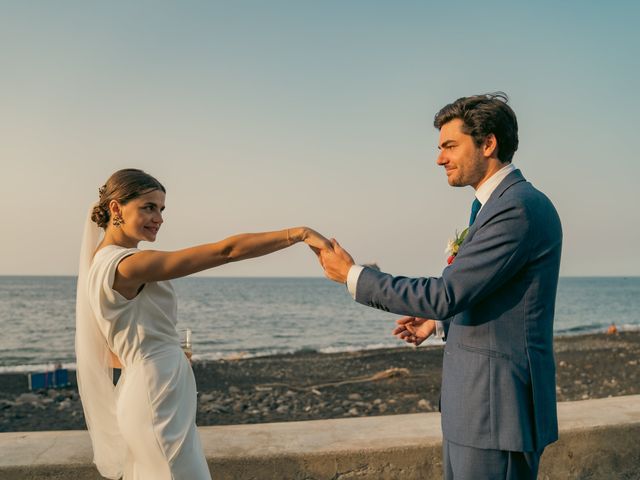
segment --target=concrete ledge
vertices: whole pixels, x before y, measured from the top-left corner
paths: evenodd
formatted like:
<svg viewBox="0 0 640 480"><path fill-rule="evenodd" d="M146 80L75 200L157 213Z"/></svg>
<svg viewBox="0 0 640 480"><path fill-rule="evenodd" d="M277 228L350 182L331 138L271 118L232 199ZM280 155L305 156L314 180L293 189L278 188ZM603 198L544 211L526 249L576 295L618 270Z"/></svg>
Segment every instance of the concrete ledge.
<svg viewBox="0 0 640 480"><path fill-rule="evenodd" d="M199 428L213 479L336 479L442 479L440 415L435 413L362 418ZM640 474L640 395L559 403L560 440L544 451L539 479L638 479ZM87 431L58 431L54 432L20 432L0 434L0 479L101 479L91 462L91 449Z"/></svg>

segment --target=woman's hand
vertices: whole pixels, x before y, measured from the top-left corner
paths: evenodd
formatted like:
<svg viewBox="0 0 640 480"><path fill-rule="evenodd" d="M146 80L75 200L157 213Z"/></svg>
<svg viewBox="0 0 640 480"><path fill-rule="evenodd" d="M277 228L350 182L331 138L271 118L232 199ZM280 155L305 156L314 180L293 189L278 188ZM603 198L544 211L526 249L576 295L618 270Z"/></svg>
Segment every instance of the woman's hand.
<svg viewBox="0 0 640 480"><path fill-rule="evenodd" d="M306 227L302 227L303 229L302 236L302 240L308 245L314 249L314 251L326 249L333 249L331 242L321 234L310 228Z"/></svg>

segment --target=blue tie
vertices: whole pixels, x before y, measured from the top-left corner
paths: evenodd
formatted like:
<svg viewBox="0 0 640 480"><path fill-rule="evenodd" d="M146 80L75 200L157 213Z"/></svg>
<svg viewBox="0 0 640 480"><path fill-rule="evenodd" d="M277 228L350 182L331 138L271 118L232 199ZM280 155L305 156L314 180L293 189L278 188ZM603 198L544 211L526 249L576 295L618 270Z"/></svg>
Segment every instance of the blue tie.
<svg viewBox="0 0 640 480"><path fill-rule="evenodd" d="M472 205L470 218L469 225L470 226L473 224L482 205L480 201L476 198L473 202Z"/></svg>

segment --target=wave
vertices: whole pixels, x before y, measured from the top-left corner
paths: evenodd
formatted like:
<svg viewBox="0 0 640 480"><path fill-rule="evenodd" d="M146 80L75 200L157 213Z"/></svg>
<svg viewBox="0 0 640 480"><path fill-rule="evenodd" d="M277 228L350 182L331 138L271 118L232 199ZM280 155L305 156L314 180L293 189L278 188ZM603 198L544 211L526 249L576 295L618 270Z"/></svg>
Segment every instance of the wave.
<svg viewBox="0 0 640 480"><path fill-rule="evenodd" d="M24 373L47 372L51 372L55 370L55 366L50 363L48 364L17 365L9 366L0 366L0 374L7 373ZM76 362L70 362L68 363L62 363L62 368L72 370L76 369Z"/></svg>
<svg viewBox="0 0 640 480"><path fill-rule="evenodd" d="M312 347L308 346L300 348L282 349L268 349L257 351L238 351L216 352L205 353L198 355L194 353L193 358L194 361L203 361L236 360L250 358L256 358L285 355L300 355L317 353L324 354L365 351L382 349L399 348L407 348L406 343L397 342L395 343L376 343L361 345L344 345L321 347ZM423 344L421 348L432 346L445 345L440 339L430 338Z"/></svg>
<svg viewBox="0 0 640 480"><path fill-rule="evenodd" d="M351 345L345 346L331 346L320 349L319 352L328 354L333 353L351 352L395 348L406 348L407 344L401 342L397 342L392 344L386 343L377 343L360 346ZM422 345L421 349L427 346L445 345L444 344L443 340L430 338Z"/></svg>
<svg viewBox="0 0 640 480"><path fill-rule="evenodd" d="M601 324L589 324L587 325L580 325L557 330L553 333L558 336L563 336L587 334L601 333L605 333L609 327L609 324L605 325ZM627 332L640 331L640 325L636 324L616 324L615 326L619 332Z"/></svg>

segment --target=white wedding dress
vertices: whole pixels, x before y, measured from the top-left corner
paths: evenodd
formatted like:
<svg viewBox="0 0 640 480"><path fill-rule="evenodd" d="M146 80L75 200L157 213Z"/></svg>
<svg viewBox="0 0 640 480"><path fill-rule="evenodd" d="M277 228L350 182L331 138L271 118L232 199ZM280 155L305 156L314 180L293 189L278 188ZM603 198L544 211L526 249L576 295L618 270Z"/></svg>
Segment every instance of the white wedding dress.
<svg viewBox="0 0 640 480"><path fill-rule="evenodd" d="M197 402L195 379L190 365L180 346L176 330L177 304L174 291L169 281L147 283L134 299L128 300L112 288L117 266L121 260L140 250L111 245L101 249L95 254L87 276L89 301L100 330L111 350L116 354L123 364L122 374L115 390L117 424L125 446L123 473L123 480L211 480L195 422Z"/></svg>

